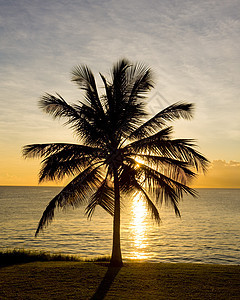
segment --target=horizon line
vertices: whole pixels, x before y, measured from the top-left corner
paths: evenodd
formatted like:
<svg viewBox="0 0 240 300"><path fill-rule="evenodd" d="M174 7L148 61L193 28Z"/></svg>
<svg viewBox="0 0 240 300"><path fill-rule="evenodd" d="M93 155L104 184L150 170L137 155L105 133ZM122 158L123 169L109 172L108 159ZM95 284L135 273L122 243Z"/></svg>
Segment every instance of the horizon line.
<svg viewBox="0 0 240 300"><path fill-rule="evenodd" d="M0 184L0 187L48 187L53 188L51 187L58 188L64 188L65 186L66 185L61 186L55 185L8 185ZM194 189L240 189L240 187L191 187Z"/></svg>

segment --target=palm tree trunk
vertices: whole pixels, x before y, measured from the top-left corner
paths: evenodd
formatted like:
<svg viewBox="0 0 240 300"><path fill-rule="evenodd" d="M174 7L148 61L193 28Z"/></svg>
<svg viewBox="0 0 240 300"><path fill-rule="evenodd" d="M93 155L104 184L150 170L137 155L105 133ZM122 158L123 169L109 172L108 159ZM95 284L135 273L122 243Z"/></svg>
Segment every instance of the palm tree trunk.
<svg viewBox="0 0 240 300"><path fill-rule="evenodd" d="M113 239L112 252L112 256L110 262L110 266L120 267L123 265L121 252L120 239L120 200L119 181L117 169L114 165L113 170L114 168L114 183L115 203L114 209L113 226Z"/></svg>

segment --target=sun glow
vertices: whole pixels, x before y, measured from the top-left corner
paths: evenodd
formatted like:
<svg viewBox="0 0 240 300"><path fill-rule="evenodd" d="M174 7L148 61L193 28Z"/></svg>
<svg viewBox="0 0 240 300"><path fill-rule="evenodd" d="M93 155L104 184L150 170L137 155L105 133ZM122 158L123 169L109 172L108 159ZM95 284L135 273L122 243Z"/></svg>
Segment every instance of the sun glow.
<svg viewBox="0 0 240 300"><path fill-rule="evenodd" d="M132 210L133 219L132 222L131 227L133 235L134 245L135 251L132 252L132 259L144 259L148 257L146 250L146 249L148 245L146 235L146 221L147 211L146 207L140 197L138 193L137 196L133 199Z"/></svg>

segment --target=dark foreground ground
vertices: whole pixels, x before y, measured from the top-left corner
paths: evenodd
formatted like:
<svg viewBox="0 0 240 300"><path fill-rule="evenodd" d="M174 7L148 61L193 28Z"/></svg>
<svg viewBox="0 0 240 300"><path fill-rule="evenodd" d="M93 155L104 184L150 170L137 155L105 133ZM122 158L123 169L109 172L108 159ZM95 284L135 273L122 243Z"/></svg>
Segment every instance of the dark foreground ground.
<svg viewBox="0 0 240 300"><path fill-rule="evenodd" d="M92 299L185 299L225 299L240 299L240 266L220 265L157 263L126 263L121 269L115 268L108 268L108 263L80 262L34 262L25 264L0 267L0 299Z"/></svg>

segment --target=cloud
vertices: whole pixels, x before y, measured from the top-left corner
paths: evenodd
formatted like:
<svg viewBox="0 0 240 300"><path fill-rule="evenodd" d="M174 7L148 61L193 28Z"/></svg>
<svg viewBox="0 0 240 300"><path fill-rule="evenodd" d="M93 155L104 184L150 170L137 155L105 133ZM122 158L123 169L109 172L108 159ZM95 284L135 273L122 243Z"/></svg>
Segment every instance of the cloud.
<svg viewBox="0 0 240 300"><path fill-rule="evenodd" d="M0 65L0 101L1 105L0 126L0 139L5 145L15 142L17 148L25 142L30 143L32 137L42 140L61 137L59 133L55 134L58 123L54 128L53 121L38 110L37 101L44 92L54 93L58 92L70 102L80 99L79 90L70 82L70 72L73 66L81 63L88 64L96 74L100 72L106 74L112 63L121 57L127 57L132 61L140 60L152 67L156 74L156 90L170 103L182 100L196 103L196 112L194 120L190 123L176 122L176 137L197 138L205 155L212 160L220 157L226 160L239 160L240 136L239 116L240 106L239 72L240 53L238 47L240 40L239 0L222 1L214 0L193 1L195 0L169 1L141 0L135 1L121 0L85 1L71 0L33 1L27 0L0 1ZM68 137L64 132L64 138L70 139L71 132ZM154 109L159 109L158 105L153 104Z"/></svg>
<svg viewBox="0 0 240 300"><path fill-rule="evenodd" d="M202 175L195 181L195 185L198 187L221 188L240 188L240 162L235 161L231 161L227 162L224 160L214 160L211 164L211 165L206 176L202 176Z"/></svg>

